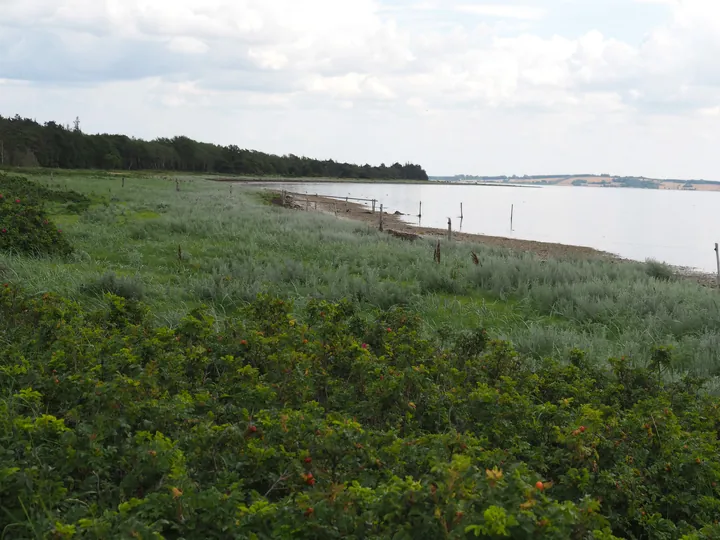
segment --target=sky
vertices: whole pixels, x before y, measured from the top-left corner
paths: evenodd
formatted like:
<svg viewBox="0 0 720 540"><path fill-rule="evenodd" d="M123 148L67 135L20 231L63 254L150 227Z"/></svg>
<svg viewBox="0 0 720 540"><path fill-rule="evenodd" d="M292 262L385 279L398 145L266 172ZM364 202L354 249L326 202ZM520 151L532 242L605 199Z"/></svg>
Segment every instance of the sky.
<svg viewBox="0 0 720 540"><path fill-rule="evenodd" d="M666 178L720 178L720 0L104 0L0 0L0 113L69 124L78 116L85 133L120 133L147 139L185 135L194 139L275 153L371 164L409 162L422 164L431 175L474 174L482 175L603 173Z"/></svg>

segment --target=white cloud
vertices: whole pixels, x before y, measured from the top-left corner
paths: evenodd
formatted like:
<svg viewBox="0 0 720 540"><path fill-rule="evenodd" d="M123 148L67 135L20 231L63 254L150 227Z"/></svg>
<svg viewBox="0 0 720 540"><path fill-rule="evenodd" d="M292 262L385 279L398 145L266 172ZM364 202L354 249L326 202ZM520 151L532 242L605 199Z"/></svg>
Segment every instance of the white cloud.
<svg viewBox="0 0 720 540"><path fill-rule="evenodd" d="M176 52L190 54L201 54L205 53L209 50L209 46L201 40L191 37L174 37L169 40L168 45L169 50Z"/></svg>
<svg viewBox="0 0 720 540"><path fill-rule="evenodd" d="M569 3L559 0L508 0L501 3L393 0L392 4L379 0L99 0L0 0L0 114L34 113L50 94L55 108L43 106L48 119L95 110L92 104L112 102L112 96L123 96L122 103L144 111L142 119L159 130L171 127L162 111L188 115L188 121L176 126L199 138L204 129L191 118L216 118L222 123L234 114L246 118L277 113L300 120L309 111L331 123L333 114L362 126L372 118L381 127L404 126L409 159L454 165L440 155L455 155L453 148L432 144L432 133L464 131L463 141L475 138L470 118L496 123L491 130L508 134L483 141L489 148L518 136L518 147L540 167L547 161L535 154L533 139L517 135L519 131L573 138L573 144L590 139L572 130L593 130L618 140L617 125L653 125L653 117L672 117L679 134L711 129L720 98L720 3L716 0L612 0L614 6L647 4L646 9L667 10L669 17L634 44L614 36L612 17L586 28L546 26L561 20ZM335 150L334 129L304 141L287 134L282 150L299 153L292 145L317 144L306 152L330 158ZM383 146L359 142L355 147L374 148L375 154L356 158L360 161L390 161L385 153L402 146L397 138L375 137ZM95 117L105 131L122 131L125 119L117 104ZM220 143L251 135L227 129ZM563 151L553 171L567 170L571 162ZM277 145L284 135L273 131L264 140ZM136 122L130 134L155 133ZM495 158L504 155L512 169L512 154L489 149ZM490 158L476 158L477 172ZM303 130L286 124L282 129L290 133ZM582 0L588 4L603 5L607 0ZM456 158L467 169L470 158ZM88 90L80 101L78 86ZM626 137L640 132L625 128Z"/></svg>
<svg viewBox="0 0 720 540"><path fill-rule="evenodd" d="M496 4L462 4L454 7L455 10L460 12L483 16L492 17L535 20L542 18L545 14L545 10L537 7L520 5Z"/></svg>

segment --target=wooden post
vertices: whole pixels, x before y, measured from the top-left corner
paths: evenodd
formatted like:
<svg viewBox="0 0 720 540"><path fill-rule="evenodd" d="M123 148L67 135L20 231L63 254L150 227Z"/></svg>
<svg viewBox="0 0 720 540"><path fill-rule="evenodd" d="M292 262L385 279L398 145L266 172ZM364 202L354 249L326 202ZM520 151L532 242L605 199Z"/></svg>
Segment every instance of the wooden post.
<svg viewBox="0 0 720 540"><path fill-rule="evenodd" d="M122 186L124 189L125 185L125 177L123 177L122 180Z"/></svg>
<svg viewBox="0 0 720 540"><path fill-rule="evenodd" d="M306 195L306 211L309 211L309 199Z"/></svg>
<svg viewBox="0 0 720 540"><path fill-rule="evenodd" d="M460 206L461 211L460 215L460 219L462 220L464 216L463 215L463 204L461 201Z"/></svg>
<svg viewBox="0 0 720 540"><path fill-rule="evenodd" d="M380 207L379 227L379 229L382 233L383 229L383 204L381 204Z"/></svg>
<svg viewBox="0 0 720 540"><path fill-rule="evenodd" d="M420 201L419 206L419 213L417 217L421 218L422 216L422 201Z"/></svg>
<svg viewBox="0 0 720 540"><path fill-rule="evenodd" d="M372 199L372 214L375 214L375 210L376 200L374 199Z"/></svg>
<svg viewBox="0 0 720 540"><path fill-rule="evenodd" d="M452 229L451 220L452 219L448 218L448 241L451 241L452 239Z"/></svg>
<svg viewBox="0 0 720 540"><path fill-rule="evenodd" d="M180 190L179 184L179 180L176 179L176 191L179 192Z"/></svg>
<svg viewBox="0 0 720 540"><path fill-rule="evenodd" d="M718 243L715 243L715 248L717 264L717 282L719 286L720 284L720 254L719 247Z"/></svg>
<svg viewBox="0 0 720 540"><path fill-rule="evenodd" d="M317 200L315 200L314 203L314 210L317 211Z"/></svg>
<svg viewBox="0 0 720 540"><path fill-rule="evenodd" d="M511 214L510 218L511 232L513 229L514 209L514 204L512 204L511 207Z"/></svg>

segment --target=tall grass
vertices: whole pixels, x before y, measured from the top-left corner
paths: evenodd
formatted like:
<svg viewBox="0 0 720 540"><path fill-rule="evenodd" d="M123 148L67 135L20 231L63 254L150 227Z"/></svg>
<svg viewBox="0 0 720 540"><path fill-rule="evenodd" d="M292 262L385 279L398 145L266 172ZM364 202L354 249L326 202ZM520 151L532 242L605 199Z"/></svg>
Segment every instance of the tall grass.
<svg viewBox="0 0 720 540"><path fill-rule="evenodd" d="M323 214L299 212L266 206L253 188L218 184L204 181L182 182L178 193L173 180L129 177L123 190L118 176L55 175L55 182L79 191L108 194L109 203L92 207L80 216L58 216L56 220L77 248L75 258L34 260L0 255L0 269L34 291L52 290L94 303L99 291L118 287L130 295L141 294L162 321L172 323L186 307L206 303L222 316L266 290L292 297L300 304L312 297L336 300L347 297L367 306L409 305L424 312L432 332L446 326L453 328L485 326L495 335L511 339L520 350L537 357L565 355L578 346L598 360L625 354L645 363L654 345L674 345L678 367L705 374L720 374L720 310L715 293L685 280L664 280L664 269L641 263L620 263L604 259L542 260L530 254L483 246L442 242L442 264L433 263L433 241L409 243L384 235L364 225ZM479 265L472 264L471 250L478 254Z"/></svg>

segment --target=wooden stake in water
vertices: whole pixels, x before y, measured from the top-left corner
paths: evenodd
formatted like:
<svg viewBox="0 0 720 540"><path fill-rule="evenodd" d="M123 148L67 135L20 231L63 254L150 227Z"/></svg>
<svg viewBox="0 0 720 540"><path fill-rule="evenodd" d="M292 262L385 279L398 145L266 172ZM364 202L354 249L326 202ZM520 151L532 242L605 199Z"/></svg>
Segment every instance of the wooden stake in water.
<svg viewBox="0 0 720 540"><path fill-rule="evenodd" d="M448 241L451 241L452 239L452 227L451 220L452 219L448 218Z"/></svg>
<svg viewBox="0 0 720 540"><path fill-rule="evenodd" d="M511 231L514 230L513 227L514 209L514 204L512 204L511 207L511 215L510 219Z"/></svg>
<svg viewBox="0 0 720 540"><path fill-rule="evenodd" d="M715 243L715 248L717 264L717 282L719 286L720 284L720 252L718 243Z"/></svg>
<svg viewBox="0 0 720 540"><path fill-rule="evenodd" d="M422 201L420 201L419 206L419 213L417 217L420 218L422 217Z"/></svg>
<svg viewBox="0 0 720 540"><path fill-rule="evenodd" d="M460 211L461 209L460 216L461 221L464 218L463 213L463 204L461 201L460 206Z"/></svg>
<svg viewBox="0 0 720 540"><path fill-rule="evenodd" d="M383 204L380 204L380 210L379 225L379 229L382 233L383 229Z"/></svg>

